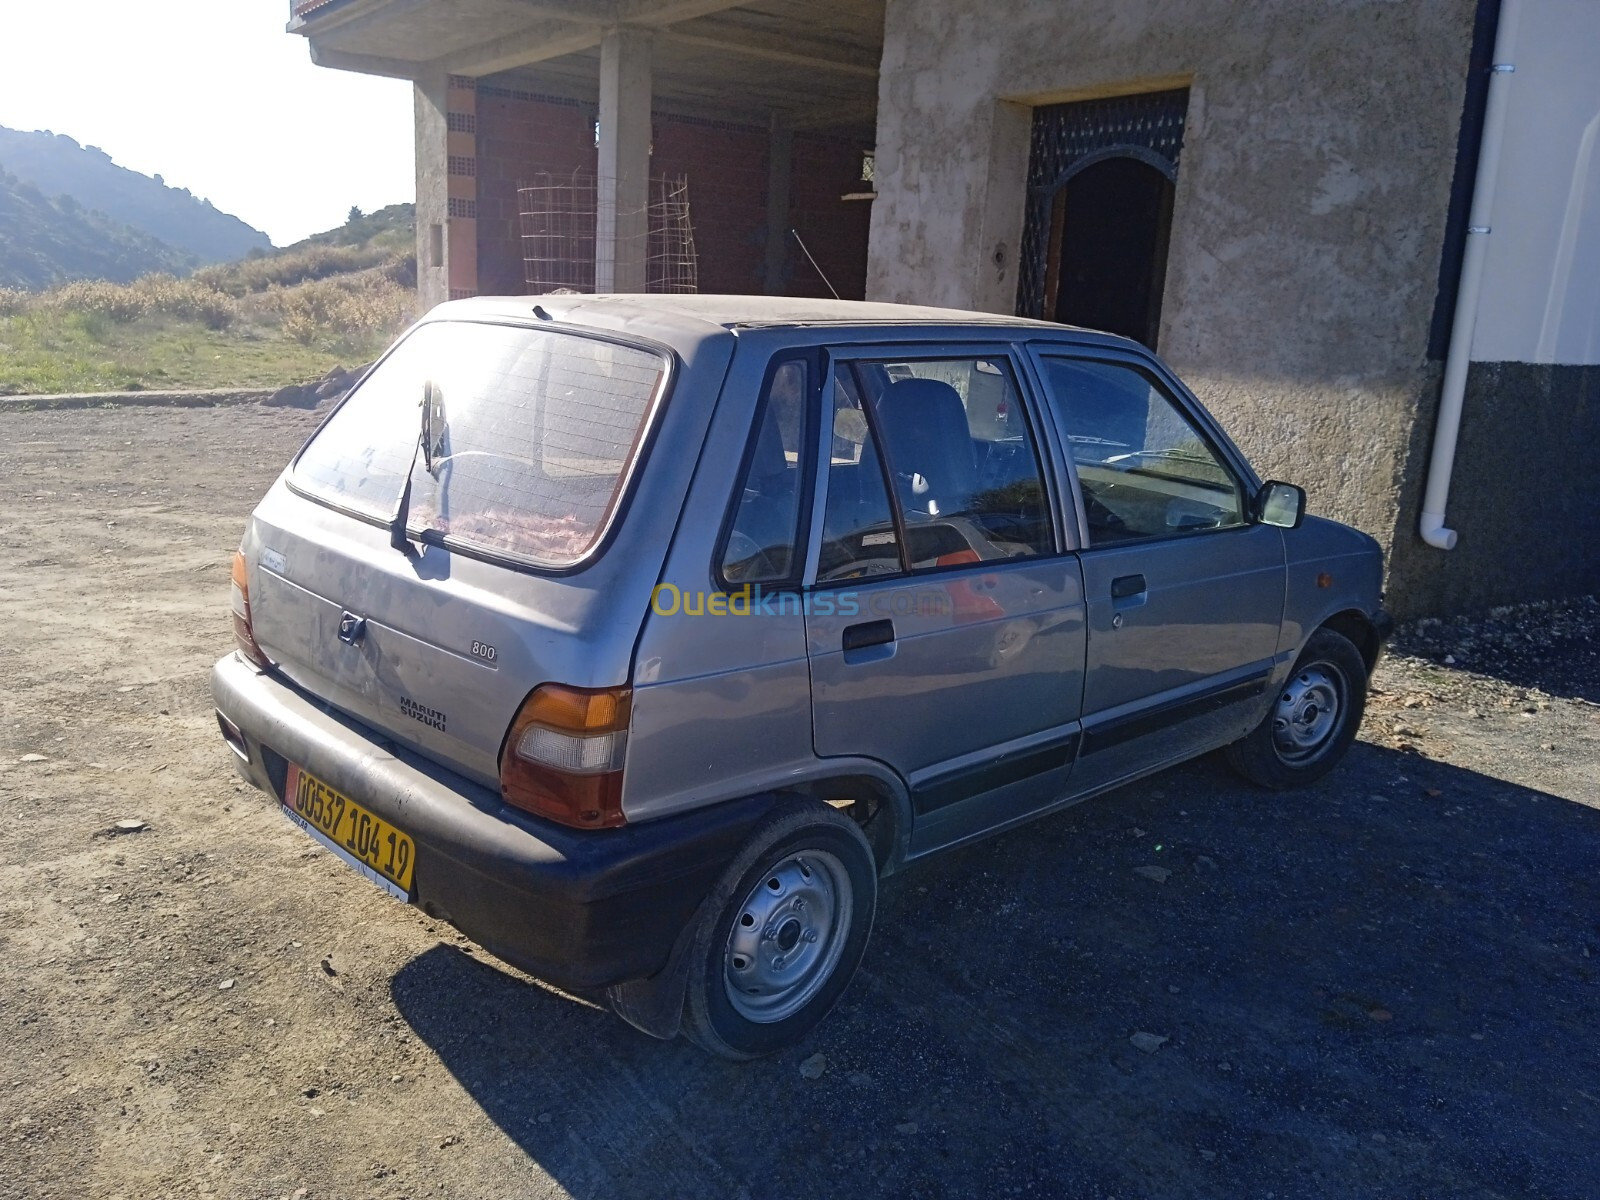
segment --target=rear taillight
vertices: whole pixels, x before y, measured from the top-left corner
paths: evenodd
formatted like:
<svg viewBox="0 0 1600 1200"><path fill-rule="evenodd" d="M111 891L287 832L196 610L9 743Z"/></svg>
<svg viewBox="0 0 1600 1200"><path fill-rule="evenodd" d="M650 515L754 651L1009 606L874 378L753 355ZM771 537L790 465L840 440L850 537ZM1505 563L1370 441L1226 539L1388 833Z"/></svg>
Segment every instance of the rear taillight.
<svg viewBox="0 0 1600 1200"><path fill-rule="evenodd" d="M236 552L233 561L232 572L231 605L234 631L238 648L246 658L262 667L268 667L272 664L254 639L249 598L247 563L242 552Z"/></svg>
<svg viewBox="0 0 1600 1200"><path fill-rule="evenodd" d="M531 693L515 717L503 749L500 770L501 794L508 804L569 826L581 828L613 828L626 823L621 806L623 767L631 709L631 688L581 689L545 683Z"/></svg>

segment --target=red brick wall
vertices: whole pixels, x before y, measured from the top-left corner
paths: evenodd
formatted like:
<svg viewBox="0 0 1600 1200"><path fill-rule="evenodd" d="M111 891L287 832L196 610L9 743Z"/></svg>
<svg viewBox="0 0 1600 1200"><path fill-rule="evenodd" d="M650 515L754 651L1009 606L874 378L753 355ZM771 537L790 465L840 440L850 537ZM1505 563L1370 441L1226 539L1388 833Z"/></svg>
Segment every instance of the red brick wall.
<svg viewBox="0 0 1600 1200"><path fill-rule="evenodd" d="M593 129L595 114L591 106L479 86L477 111L479 284L482 295L519 295L525 293L517 188L540 171L566 175L579 167L593 173L596 166Z"/></svg>
<svg viewBox="0 0 1600 1200"><path fill-rule="evenodd" d="M766 128L700 120L659 113L653 117L652 175L687 175L702 292L759 294L764 291L768 133ZM479 291L483 294L521 294L525 291L517 187L542 171L556 175L595 170L594 106L480 86L477 104L477 214ZM858 187L861 147L852 142L809 135L794 136L790 220L844 297L861 299L865 288L869 204L839 201L839 195ZM799 296L827 296L828 290L789 239L785 292Z"/></svg>
<svg viewBox="0 0 1600 1200"><path fill-rule="evenodd" d="M662 114L653 115L652 175L686 176L699 270L699 290L703 293L759 294L764 291L768 133L764 128L690 120Z"/></svg>
<svg viewBox="0 0 1600 1200"><path fill-rule="evenodd" d="M868 190L860 180L863 146L852 140L797 134L793 137L791 155L790 222L842 298L861 300L865 295L871 201L840 201L843 194ZM828 298L831 293L791 237L789 241L786 295Z"/></svg>

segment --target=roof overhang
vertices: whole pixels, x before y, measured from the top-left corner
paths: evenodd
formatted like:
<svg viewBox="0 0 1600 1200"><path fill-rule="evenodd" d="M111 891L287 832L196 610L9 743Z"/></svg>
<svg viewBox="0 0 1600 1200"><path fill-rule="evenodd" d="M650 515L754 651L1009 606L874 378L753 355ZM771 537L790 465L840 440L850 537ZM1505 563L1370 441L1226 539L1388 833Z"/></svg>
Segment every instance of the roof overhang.
<svg viewBox="0 0 1600 1200"><path fill-rule="evenodd" d="M288 29L309 39L313 61L331 68L412 79L448 74L485 79L519 89L584 99L597 92L599 49L605 30L625 25L653 33L652 88L661 106L748 121L776 120L792 128L850 127L870 130L875 122L885 0L547 0L300 0Z"/></svg>

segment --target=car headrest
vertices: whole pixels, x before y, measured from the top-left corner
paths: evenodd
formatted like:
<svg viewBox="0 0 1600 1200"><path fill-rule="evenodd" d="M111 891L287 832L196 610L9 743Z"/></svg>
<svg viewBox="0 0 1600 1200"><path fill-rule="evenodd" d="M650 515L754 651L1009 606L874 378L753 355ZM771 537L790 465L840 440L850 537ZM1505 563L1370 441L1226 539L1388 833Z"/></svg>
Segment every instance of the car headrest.
<svg viewBox="0 0 1600 1200"><path fill-rule="evenodd" d="M886 452L893 472L900 478L921 475L929 496L940 501L941 511L952 511L952 504L964 506L975 483L976 470L969 424L960 396L950 384L933 379L907 379L894 382L885 390L876 409L888 445Z"/></svg>

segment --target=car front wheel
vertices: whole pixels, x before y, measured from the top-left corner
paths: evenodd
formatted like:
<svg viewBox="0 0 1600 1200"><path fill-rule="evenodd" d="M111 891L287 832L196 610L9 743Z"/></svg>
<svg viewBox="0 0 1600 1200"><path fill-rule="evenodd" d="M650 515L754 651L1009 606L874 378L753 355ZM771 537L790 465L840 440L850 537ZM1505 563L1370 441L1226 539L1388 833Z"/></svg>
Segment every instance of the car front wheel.
<svg viewBox="0 0 1600 1200"><path fill-rule="evenodd" d="M709 1052L731 1059L750 1059L784 1048L800 1040L823 1019L849 984L864 953L875 911L877 872L870 846L853 820L825 804L809 801L787 806L753 834L723 876L706 905L691 948L683 1027L690 1039Z"/></svg>
<svg viewBox="0 0 1600 1200"><path fill-rule="evenodd" d="M1257 729L1225 750L1230 765L1245 778L1263 787L1280 790L1306 785L1322 777L1340 762L1355 738L1363 716L1367 694L1367 667L1355 645L1333 630L1319 629L1312 635L1289 676L1279 688L1271 708Z"/></svg>

